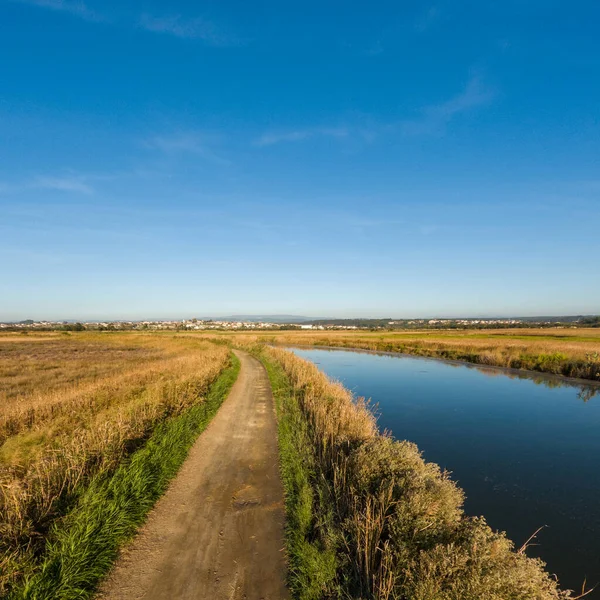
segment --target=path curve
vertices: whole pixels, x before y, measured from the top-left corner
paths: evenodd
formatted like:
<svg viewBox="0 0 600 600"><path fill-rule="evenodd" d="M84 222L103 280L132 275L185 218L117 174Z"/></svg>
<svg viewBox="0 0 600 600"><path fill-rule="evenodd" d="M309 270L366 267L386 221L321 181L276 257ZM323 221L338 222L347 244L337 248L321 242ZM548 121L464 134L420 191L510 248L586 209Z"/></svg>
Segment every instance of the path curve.
<svg viewBox="0 0 600 600"><path fill-rule="evenodd" d="M111 573L101 588L99 596L102 600L278 600L290 597L285 587L286 569L284 549L284 515L283 492L279 471L276 421L270 384L263 366L257 359L244 352L235 350L242 367L229 395L208 427L197 440L179 473L148 517L147 521L133 541L122 553Z"/></svg>

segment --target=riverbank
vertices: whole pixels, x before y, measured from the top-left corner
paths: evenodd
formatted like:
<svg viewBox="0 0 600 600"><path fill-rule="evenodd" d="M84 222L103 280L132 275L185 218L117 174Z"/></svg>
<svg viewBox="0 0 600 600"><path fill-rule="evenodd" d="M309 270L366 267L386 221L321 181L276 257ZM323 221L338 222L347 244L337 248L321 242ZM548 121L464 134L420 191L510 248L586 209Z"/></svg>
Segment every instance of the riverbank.
<svg viewBox="0 0 600 600"><path fill-rule="evenodd" d="M463 493L437 465L424 462L415 444L394 441L378 433L373 416L362 402L355 403L349 391L331 381L312 364L278 348L265 348L261 355L267 367L274 391L279 419L279 433L288 518L287 540L294 597L310 600L346 594L355 597L376 598L471 599L492 598L517 600L570 598L569 593L560 590L554 579L545 572L541 561L527 557L524 549L516 550L504 535L492 532L483 519L467 518L462 511Z"/></svg>

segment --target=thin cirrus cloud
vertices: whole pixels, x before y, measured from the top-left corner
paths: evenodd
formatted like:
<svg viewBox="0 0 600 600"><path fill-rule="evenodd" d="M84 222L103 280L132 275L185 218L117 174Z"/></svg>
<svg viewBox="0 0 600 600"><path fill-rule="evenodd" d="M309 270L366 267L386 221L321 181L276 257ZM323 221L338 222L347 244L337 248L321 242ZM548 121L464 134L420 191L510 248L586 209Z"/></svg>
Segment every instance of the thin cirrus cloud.
<svg viewBox="0 0 600 600"><path fill-rule="evenodd" d="M239 45L239 40L221 30L213 23L202 18L195 18L187 19L179 15L157 17L146 13L140 17L138 23L139 27L150 32L170 35L184 39L194 39L201 40L208 44L215 46L224 46Z"/></svg>
<svg viewBox="0 0 600 600"><path fill-rule="evenodd" d="M88 7L83 1L75 0L16 0L20 3L70 14L89 21L104 21L105 19L96 12Z"/></svg>
<svg viewBox="0 0 600 600"><path fill-rule="evenodd" d="M281 143L298 142L304 141L312 138L319 137L343 138L348 137L349 133L348 129L344 127L335 127L331 128L317 128L301 129L289 131L271 132L265 133L255 141L255 145L261 147L269 146Z"/></svg>
<svg viewBox="0 0 600 600"><path fill-rule="evenodd" d="M0 182L0 195L11 195L23 193L32 190L45 190L72 193L76 193L89 195L94 193L94 189L88 184L85 177L65 175L67 176L38 176L27 181L4 183Z"/></svg>
<svg viewBox="0 0 600 600"><path fill-rule="evenodd" d="M226 165L230 164L229 160L215 153L213 146L219 144L220 140L217 136L205 135L197 133L177 133L169 135L157 135L144 140L143 145L146 149L155 150L167 155L172 156L184 154L191 154L199 156L207 160L217 164Z"/></svg>
<svg viewBox="0 0 600 600"><path fill-rule="evenodd" d="M206 19L198 17L192 18L185 18L180 15L160 16L155 16L144 12L139 18L133 20L130 24L149 32L169 35L183 39L200 40L211 46L235 46L240 45L241 41L232 35L225 32L212 22ZM18 3L65 13L75 16L88 21L101 22L108 22L112 20L90 8L83 0L11 0Z"/></svg>
<svg viewBox="0 0 600 600"><path fill-rule="evenodd" d="M495 90L485 86L479 74L470 78L462 92L439 104L425 106L419 110L420 116L410 119L386 123L371 122L340 127L299 129L286 131L266 132L255 141L254 146L265 147L283 143L300 142L323 136L335 138L350 138L370 144L382 136L399 133L406 136L433 135L443 134L446 127L456 116L469 112L492 102L496 95Z"/></svg>
<svg viewBox="0 0 600 600"><path fill-rule="evenodd" d="M457 95L442 103L425 107L421 110L422 116L416 119L401 121L400 126L401 131L407 135L422 135L443 133L445 126L457 116L488 104L495 98L495 91L484 85L479 75L477 75L470 78L464 90Z"/></svg>
<svg viewBox="0 0 600 600"><path fill-rule="evenodd" d="M92 194L94 190L90 185L86 183L83 179L74 177L38 177L31 186L32 188L40 189L87 194Z"/></svg>

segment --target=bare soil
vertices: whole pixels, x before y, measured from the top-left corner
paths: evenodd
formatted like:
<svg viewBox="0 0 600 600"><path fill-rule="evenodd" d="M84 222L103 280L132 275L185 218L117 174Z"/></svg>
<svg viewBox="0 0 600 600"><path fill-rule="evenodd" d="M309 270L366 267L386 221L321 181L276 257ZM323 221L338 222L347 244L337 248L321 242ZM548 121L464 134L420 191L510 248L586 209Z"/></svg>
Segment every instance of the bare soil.
<svg viewBox="0 0 600 600"><path fill-rule="evenodd" d="M235 351L241 362L240 374L230 393L212 422L193 447L179 474L151 513L146 523L132 542L123 552L101 589L99 597L104 600L142 599L147 600L193 599L198 600L278 600L290 597L286 588L286 563L284 549L284 515L283 492L279 471L276 422L270 385L265 370L258 360L243 352Z"/></svg>

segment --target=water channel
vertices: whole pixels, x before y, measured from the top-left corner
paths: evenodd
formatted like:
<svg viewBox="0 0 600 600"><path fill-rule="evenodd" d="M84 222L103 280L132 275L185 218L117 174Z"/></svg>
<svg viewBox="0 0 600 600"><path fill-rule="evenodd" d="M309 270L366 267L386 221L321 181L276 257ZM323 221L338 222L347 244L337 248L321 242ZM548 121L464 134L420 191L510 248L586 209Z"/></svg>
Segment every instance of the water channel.
<svg viewBox="0 0 600 600"><path fill-rule="evenodd" d="M565 379L414 357L341 350L290 348L298 355L315 363L328 375L340 381L356 395L371 398L376 405L380 430L389 430L395 438L412 440L420 447L425 458L452 472L452 476L466 492L465 511L471 515L484 515L493 529L504 530L519 548L540 526L545 526L527 552L531 556L540 556L565 587L579 591L585 578L589 586L600 582L600 387L577 384ZM600 598L598 588L589 598Z"/></svg>

